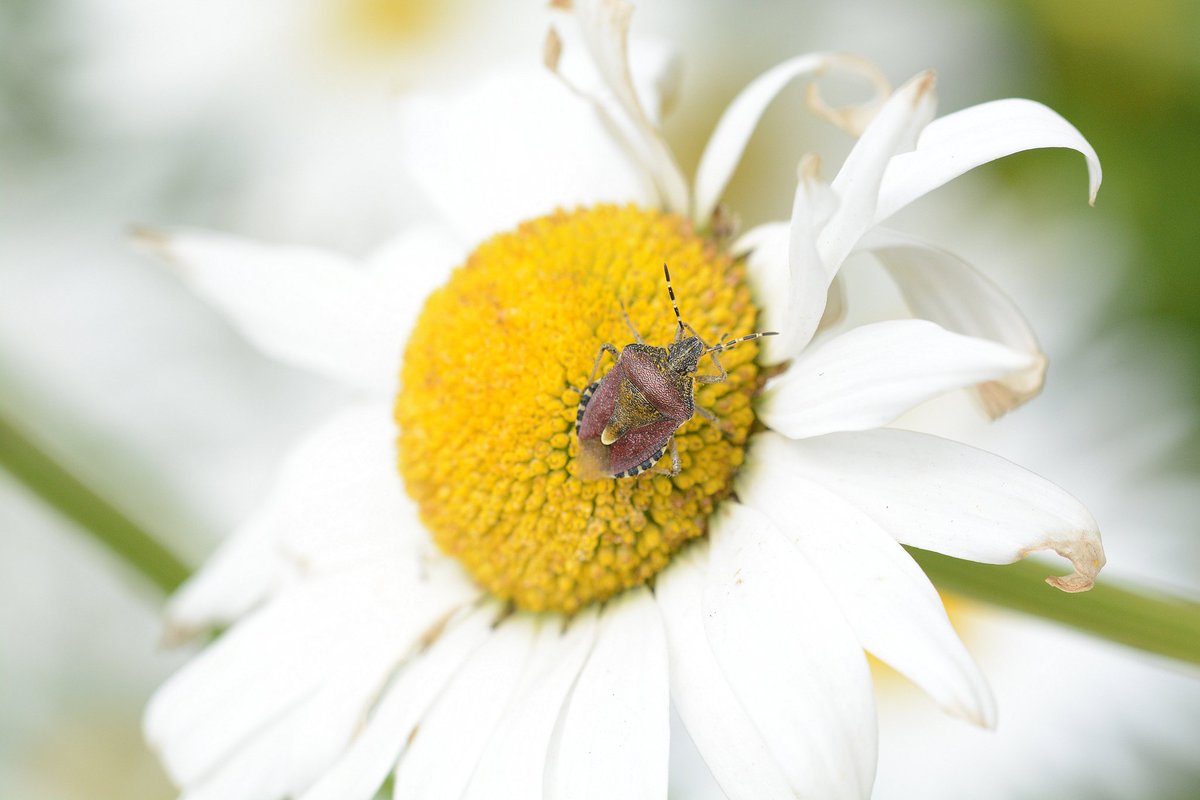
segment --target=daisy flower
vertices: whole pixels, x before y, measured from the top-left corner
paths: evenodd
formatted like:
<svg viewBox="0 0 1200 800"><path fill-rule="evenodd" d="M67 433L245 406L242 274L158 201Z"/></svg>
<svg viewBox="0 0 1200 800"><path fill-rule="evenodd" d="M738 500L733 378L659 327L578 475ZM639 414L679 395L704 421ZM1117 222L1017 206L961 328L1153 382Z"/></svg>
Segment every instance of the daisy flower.
<svg viewBox="0 0 1200 800"><path fill-rule="evenodd" d="M445 228L410 230L362 264L330 252L264 245L193 231L142 234L266 353L352 386L355 400L297 446L261 507L170 604L170 633L177 638L221 624L230 628L157 692L146 713L145 732L187 798L370 798L391 775L397 797L665 797L672 705L724 791L733 798L868 796L874 777L877 729L866 651L908 676L950 713L989 726L995 713L989 688L950 626L936 592L900 544L998 564L1050 549L1071 561L1072 574L1047 580L1068 591L1086 590L1105 561L1094 519L1067 493L999 457L932 436L881 427L924 400L970 385L996 415L1037 393L1046 361L1016 308L967 265L935 247L878 226L891 214L972 167L1025 148L1073 147L1087 158L1093 196L1101 178L1095 153L1075 129L1047 108L1024 100L997 101L934 120L934 78L923 73L891 93L874 67L853 57L820 53L789 60L749 84L720 119L691 183L685 179L658 125L678 93L678 62L667 48L629 42L630 6L604 0L561 5L540 65L497 71L458 94L405 101L403 156L444 218ZM669 458L634 477L588 476L576 424L603 343L668 344L680 329L660 273L669 263L683 320L710 343L768 328L781 334L704 357L693 392L697 413L673 433L679 471ZM763 110L786 83L836 70L868 79L877 95L863 106L831 106L810 88L811 107L861 135L832 183L820 182L815 158L804 159L790 219L733 237L718 201ZM856 249L879 253L918 316L817 336L836 312L838 265Z"/></svg>

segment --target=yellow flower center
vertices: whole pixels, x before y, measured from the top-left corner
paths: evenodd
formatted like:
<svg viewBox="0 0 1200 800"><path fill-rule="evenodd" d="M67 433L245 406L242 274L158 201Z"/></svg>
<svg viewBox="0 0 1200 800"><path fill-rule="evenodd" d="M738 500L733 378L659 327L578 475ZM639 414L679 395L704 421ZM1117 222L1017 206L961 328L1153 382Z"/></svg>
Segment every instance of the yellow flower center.
<svg viewBox="0 0 1200 800"><path fill-rule="evenodd" d="M631 478L580 478L579 445L575 427L581 388L586 388L601 344L611 341L618 349L635 340L621 313L621 302L646 344L667 346L676 331L661 264L668 263L683 318L707 341L754 331L756 315L742 266L678 216L636 207L598 206L536 218L481 244L427 302L407 346L396 405L401 474L437 544L492 593L525 609L569 612L645 582L665 567L676 550L705 533L708 517L729 491L754 419L750 401L760 386L754 341L721 353L728 380L695 386L695 403L718 417L718 424L695 415L674 433L682 469L670 478L670 450L653 470ZM707 355L700 362L701 374L718 374ZM601 378L614 364L606 353L596 377Z"/></svg>

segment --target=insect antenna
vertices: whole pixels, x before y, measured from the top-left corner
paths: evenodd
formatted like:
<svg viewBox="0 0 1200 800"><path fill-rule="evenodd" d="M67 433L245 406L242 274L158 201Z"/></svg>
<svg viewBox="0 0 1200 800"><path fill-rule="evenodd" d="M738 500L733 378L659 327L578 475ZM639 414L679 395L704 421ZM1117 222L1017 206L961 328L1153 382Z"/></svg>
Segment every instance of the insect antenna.
<svg viewBox="0 0 1200 800"><path fill-rule="evenodd" d="M778 332L771 331L767 332L761 332L749 334L738 338L709 347L703 351L702 355L724 351L744 342L768 336L778 335Z"/></svg>
<svg viewBox="0 0 1200 800"><path fill-rule="evenodd" d="M676 340L682 338L685 326L677 303L670 276L667 264L664 261L664 275L666 280L669 296L677 321L678 327L677 329Z"/></svg>

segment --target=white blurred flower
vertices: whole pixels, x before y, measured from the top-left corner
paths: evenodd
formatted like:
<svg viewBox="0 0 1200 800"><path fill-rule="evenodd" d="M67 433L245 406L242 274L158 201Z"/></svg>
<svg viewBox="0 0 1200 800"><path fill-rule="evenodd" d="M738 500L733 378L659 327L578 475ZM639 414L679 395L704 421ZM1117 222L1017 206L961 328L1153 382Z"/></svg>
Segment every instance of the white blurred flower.
<svg viewBox="0 0 1200 800"><path fill-rule="evenodd" d="M196 153L191 164L175 164L182 187L201 186L217 223L265 235L359 252L426 212L396 156L389 132L395 90L474 67L522 45L519 35L541 11L532 2L500 7L480 0L270 0L248 4L231 0L72 0L63 35L77 50L63 80L67 93L99 142L134 140L143 153L160 148Z"/></svg>
<svg viewBox="0 0 1200 800"><path fill-rule="evenodd" d="M933 121L933 78L926 73L865 107L829 108L813 91L812 107L862 135L831 185L820 183L813 159L804 164L790 221L752 230L732 250L747 254L758 304L712 213L761 113L785 83L839 69L883 82L863 61L829 53L798 57L764 74L737 97L716 128L690 189L657 125L676 93L678 69L670 51L628 43L629 6L613 0L575 3L571 26L547 40L546 60L561 80L534 66L499 72L454 97L419 97L407 102L404 156L449 228L412 230L363 264L323 250L273 247L196 232L145 235L265 353L354 387L359 398L297 447L261 508L172 603L169 617L176 635L228 623L233 627L162 688L147 710L146 732L188 798L368 798L394 772L397 797L662 797L666 792L670 704L729 796L867 796L874 780L877 727L865 649L912 679L950 713L987 726L995 715L990 691L951 627L934 589L901 547L901 542L981 561L1005 563L1048 548L1070 559L1075 573L1051 582L1069 591L1088 589L1105 558L1090 514L1060 489L1000 458L935 436L881 428L915 405L953 389L974 386L997 414L1037 392L1045 360L1016 308L959 259L877 225L905 205L979 164L1030 147L1072 147L1086 155L1094 195L1100 168L1087 141L1048 108L1017 99L982 105ZM656 266L671 261L686 318L701 331L747 333L758 311L785 334L769 341L760 363L775 370L757 417L773 430L751 435L751 401L763 380L750 343L724 355L729 380L697 389L697 403L720 417L720 428L695 418L677 430L682 472L581 481L571 423L596 349L624 331L618 300L648 337L672 323ZM880 253L921 320L884 321L815 340L840 263L857 248ZM401 496L392 401L403 348L399 461L413 504Z"/></svg>

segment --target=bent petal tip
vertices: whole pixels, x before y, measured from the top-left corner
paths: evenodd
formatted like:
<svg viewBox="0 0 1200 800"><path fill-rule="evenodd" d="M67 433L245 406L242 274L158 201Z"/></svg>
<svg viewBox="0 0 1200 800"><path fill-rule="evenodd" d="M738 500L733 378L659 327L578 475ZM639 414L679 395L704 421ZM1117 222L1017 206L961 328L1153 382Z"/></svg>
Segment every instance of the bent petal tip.
<svg viewBox="0 0 1200 800"><path fill-rule="evenodd" d="M1031 548L1023 554L1027 555L1033 551L1043 549L1052 549L1061 556L1071 561L1074 570L1069 576L1049 576L1045 579L1048 584L1065 592L1074 593L1087 591L1094 587L1095 579L1107 561L1097 532L1089 531L1081 538L1067 542L1048 543L1040 547Z"/></svg>
<svg viewBox="0 0 1200 800"><path fill-rule="evenodd" d="M563 50L563 43L561 37L555 28L550 27L547 31L543 46L543 63L552 73L557 73Z"/></svg>
<svg viewBox="0 0 1200 800"><path fill-rule="evenodd" d="M170 239L169 234L163 230L139 224L132 224L127 227L127 237L134 246L157 255L165 256L168 252Z"/></svg>
<svg viewBox="0 0 1200 800"><path fill-rule="evenodd" d="M936 85L936 73L933 69L928 69L913 78L912 81L914 88L912 99L912 104L915 109L922 98L934 89Z"/></svg>
<svg viewBox="0 0 1200 800"><path fill-rule="evenodd" d="M998 380L982 382L975 387L977 396L984 411L990 419L994 421L1039 395L1043 389L1048 362L1044 353L1039 351L1032 354L1034 362L1030 367Z"/></svg>
<svg viewBox="0 0 1200 800"><path fill-rule="evenodd" d="M841 106L830 105L823 97L816 83L810 83L806 89L805 101L810 112L856 137L861 136L867 125L875 116L884 102L891 95L891 84L881 69L868 59L851 53L830 54L828 64L824 72L830 67L841 68L865 78L871 85L873 94L866 102Z"/></svg>

